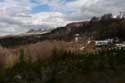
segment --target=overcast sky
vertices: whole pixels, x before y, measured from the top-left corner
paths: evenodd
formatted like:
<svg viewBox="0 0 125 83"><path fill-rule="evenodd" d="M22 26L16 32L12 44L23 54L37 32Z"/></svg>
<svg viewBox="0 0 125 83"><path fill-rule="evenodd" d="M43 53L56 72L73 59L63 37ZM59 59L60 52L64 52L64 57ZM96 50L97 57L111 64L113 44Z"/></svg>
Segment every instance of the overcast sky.
<svg viewBox="0 0 125 83"><path fill-rule="evenodd" d="M76 21L81 21L86 20L92 17L93 16L99 16L104 14L105 13L112 13L115 15L116 15L120 12L118 11L124 11L125 9L125 0L0 0L0 35L4 35L21 33L26 31L30 29L31 28L37 28L44 27L54 28L60 26L64 26L68 23Z"/></svg>

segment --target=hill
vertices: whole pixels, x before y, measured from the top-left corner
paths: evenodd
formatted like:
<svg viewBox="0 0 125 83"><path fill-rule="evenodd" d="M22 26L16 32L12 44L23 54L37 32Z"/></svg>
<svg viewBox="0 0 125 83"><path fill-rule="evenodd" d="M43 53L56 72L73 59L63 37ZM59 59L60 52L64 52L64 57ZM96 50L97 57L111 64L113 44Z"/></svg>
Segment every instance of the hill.
<svg viewBox="0 0 125 83"><path fill-rule="evenodd" d="M60 39L70 39L74 38L75 34L81 34L79 35L83 38L87 38L98 39L98 40L110 38L116 39L117 38L123 41L124 39L125 41L125 18L114 18L111 16L108 15L110 14L107 14L99 18L95 17L94 17L89 21L80 22L76 22L68 24L64 27L61 27L56 29L51 32L57 36L57 37L54 38L60 37L58 38Z"/></svg>
<svg viewBox="0 0 125 83"><path fill-rule="evenodd" d="M3 46L7 47L11 46L15 46L25 44L34 43L45 40L61 40L70 41L74 40L75 35L78 34L79 34L79 35L82 41L83 40L92 39L99 40L111 38L116 39L120 39L118 40L124 41L125 39L125 19L124 17L120 18L120 17L115 18L114 19L112 14L106 14L100 17L93 17L90 21L76 22L70 23L63 27L57 27L57 28L52 30L48 32L40 32L36 33L36 32L22 34L17 36L18 35L14 36L9 36L0 38L0 44Z"/></svg>

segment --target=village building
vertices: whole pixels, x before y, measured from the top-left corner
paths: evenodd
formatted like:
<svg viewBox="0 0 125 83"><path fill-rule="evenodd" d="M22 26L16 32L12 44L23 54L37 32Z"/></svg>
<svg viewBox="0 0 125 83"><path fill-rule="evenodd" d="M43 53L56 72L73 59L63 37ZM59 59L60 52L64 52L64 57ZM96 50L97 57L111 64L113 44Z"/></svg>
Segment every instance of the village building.
<svg viewBox="0 0 125 83"><path fill-rule="evenodd" d="M96 40L95 43L96 46L108 46L112 45L114 40L112 39L108 39L104 40Z"/></svg>
<svg viewBox="0 0 125 83"><path fill-rule="evenodd" d="M75 33L75 42L79 42L80 36L81 35L77 33L76 35Z"/></svg>
<svg viewBox="0 0 125 83"><path fill-rule="evenodd" d="M123 43L117 43L115 44L116 48L125 48L125 42L121 42Z"/></svg>

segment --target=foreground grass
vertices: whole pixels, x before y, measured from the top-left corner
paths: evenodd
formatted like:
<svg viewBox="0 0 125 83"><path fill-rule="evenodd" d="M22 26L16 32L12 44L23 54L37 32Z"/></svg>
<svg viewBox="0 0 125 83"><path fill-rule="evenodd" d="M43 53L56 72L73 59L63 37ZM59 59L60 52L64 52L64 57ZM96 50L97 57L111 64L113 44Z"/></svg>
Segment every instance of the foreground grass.
<svg viewBox="0 0 125 83"><path fill-rule="evenodd" d="M23 50L20 50L20 57L19 61L16 65L11 68L1 68L0 75L0 83L72 83L108 83L125 83L124 76L125 78L125 49L115 49L104 51L99 52L95 53L73 53L69 51L66 51L62 49L54 49L51 58L47 61L43 62L39 59L35 62L30 61L30 58L27 62L23 59L25 55Z"/></svg>

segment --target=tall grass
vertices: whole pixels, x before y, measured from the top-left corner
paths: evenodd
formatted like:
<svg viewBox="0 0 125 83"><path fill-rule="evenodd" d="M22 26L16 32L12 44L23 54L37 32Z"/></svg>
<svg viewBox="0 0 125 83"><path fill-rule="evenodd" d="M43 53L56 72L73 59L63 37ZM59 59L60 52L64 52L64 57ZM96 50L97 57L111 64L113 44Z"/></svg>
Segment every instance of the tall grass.
<svg viewBox="0 0 125 83"><path fill-rule="evenodd" d="M17 60L17 56L7 49L2 47L0 47L0 65L5 67L9 67L13 66L16 62Z"/></svg>
<svg viewBox="0 0 125 83"><path fill-rule="evenodd" d="M47 42L43 42L35 44L27 45L16 48L0 48L0 61L1 65L0 72L0 83L72 83L70 82L77 83L94 83L92 82L98 83L102 83L101 79L102 81L103 79L103 83L105 83L109 80L109 83L115 83L110 81L118 79L119 81L120 79L125 77L125 49L115 49L99 51L94 53L88 53L76 51L78 50L77 45L75 46L71 44L73 43L57 42L49 42L45 41ZM6 67L2 69L2 65L6 65L7 64L9 65L14 64L10 67ZM123 78L123 83L125 82ZM118 81L118 83L122 83L120 82Z"/></svg>
<svg viewBox="0 0 125 83"><path fill-rule="evenodd" d="M6 71L0 80L3 83L11 83L9 82L16 83L68 83L72 82L75 83L79 83L83 82L87 83L87 81L91 81L90 83L92 83L93 82L90 80L98 79L94 81L97 83L102 83L101 79L104 83L107 81L107 77L109 77L108 81L111 81L110 75L115 75L114 78L115 79L120 77L122 76L119 76L117 77L117 74L122 74L123 78L125 75L124 76L125 70L124 71L125 66L125 49L115 49L104 51L100 51L96 53L81 53L77 52L77 53L70 51L69 51L62 49L55 48L52 52L51 58L45 63L38 61L34 62L30 62L30 63L26 61L25 60L24 58L25 54L23 49L20 50L20 54L19 63L18 63L14 66L13 67L6 70L4 71ZM103 76L102 78L96 77L97 75L102 76ZM89 76L89 78L86 77ZM99 80L100 78L101 80ZM97 73L94 73L95 72ZM120 73L121 72L123 73Z"/></svg>

